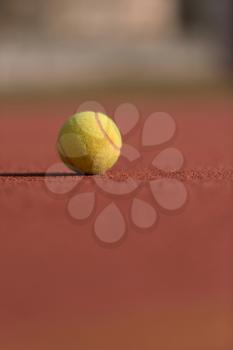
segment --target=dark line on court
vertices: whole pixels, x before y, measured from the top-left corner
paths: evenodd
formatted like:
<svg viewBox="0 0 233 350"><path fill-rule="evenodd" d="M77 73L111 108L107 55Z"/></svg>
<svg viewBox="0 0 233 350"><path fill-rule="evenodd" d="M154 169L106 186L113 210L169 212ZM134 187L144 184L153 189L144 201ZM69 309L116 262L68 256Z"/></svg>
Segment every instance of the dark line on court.
<svg viewBox="0 0 233 350"><path fill-rule="evenodd" d="M53 172L49 173L41 172L28 172L26 173L17 172L13 173L0 173L0 177L70 177L79 176L83 176L83 174L74 172L69 172L71 173L65 172L64 173L58 172Z"/></svg>

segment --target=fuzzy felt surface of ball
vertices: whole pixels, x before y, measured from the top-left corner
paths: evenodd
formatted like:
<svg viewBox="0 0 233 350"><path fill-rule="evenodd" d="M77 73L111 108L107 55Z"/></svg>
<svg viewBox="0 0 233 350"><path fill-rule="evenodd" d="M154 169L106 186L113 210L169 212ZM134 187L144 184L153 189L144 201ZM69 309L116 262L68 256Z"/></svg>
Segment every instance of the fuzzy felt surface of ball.
<svg viewBox="0 0 233 350"><path fill-rule="evenodd" d="M61 159L70 169L83 174L103 174L116 163L120 155L122 144L122 140L120 132L113 120L104 114L99 112L89 111L85 112L76 113L66 121L60 131L57 142L57 148Z"/></svg>

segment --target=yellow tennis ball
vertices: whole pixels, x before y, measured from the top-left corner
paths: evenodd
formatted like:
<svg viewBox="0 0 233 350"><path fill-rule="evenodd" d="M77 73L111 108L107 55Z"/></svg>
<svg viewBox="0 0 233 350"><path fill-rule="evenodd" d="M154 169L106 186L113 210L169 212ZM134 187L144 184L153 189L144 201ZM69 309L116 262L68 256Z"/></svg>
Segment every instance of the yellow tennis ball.
<svg viewBox="0 0 233 350"><path fill-rule="evenodd" d="M101 174L108 170L115 164L119 157L122 145L122 141L120 131L112 119L101 113L88 111L77 113L67 120L60 131L57 143L58 152L63 162L71 169L86 174Z"/></svg>

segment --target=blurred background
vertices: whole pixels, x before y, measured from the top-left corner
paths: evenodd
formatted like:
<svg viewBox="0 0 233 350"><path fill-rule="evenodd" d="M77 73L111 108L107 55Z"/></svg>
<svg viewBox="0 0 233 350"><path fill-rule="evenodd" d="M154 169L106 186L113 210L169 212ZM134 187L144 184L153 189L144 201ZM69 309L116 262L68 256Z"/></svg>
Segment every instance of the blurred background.
<svg viewBox="0 0 233 350"><path fill-rule="evenodd" d="M230 81L233 68L233 0L120 0L116 1L108 0L95 1L91 0L0 0L0 92L43 90L54 89L123 86L165 86L175 83L177 86L184 83L190 85L203 83L214 84L224 81Z"/></svg>

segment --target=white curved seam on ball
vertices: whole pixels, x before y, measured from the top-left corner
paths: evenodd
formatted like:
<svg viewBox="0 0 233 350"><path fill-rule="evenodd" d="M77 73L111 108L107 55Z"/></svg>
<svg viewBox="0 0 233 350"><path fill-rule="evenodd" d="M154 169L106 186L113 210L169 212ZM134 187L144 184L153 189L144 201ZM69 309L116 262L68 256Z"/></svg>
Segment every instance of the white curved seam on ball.
<svg viewBox="0 0 233 350"><path fill-rule="evenodd" d="M118 151L120 151L121 148L117 146L114 142L106 132L103 127L100 120L97 112L95 112L95 118L98 125L100 129L103 134L114 148Z"/></svg>

